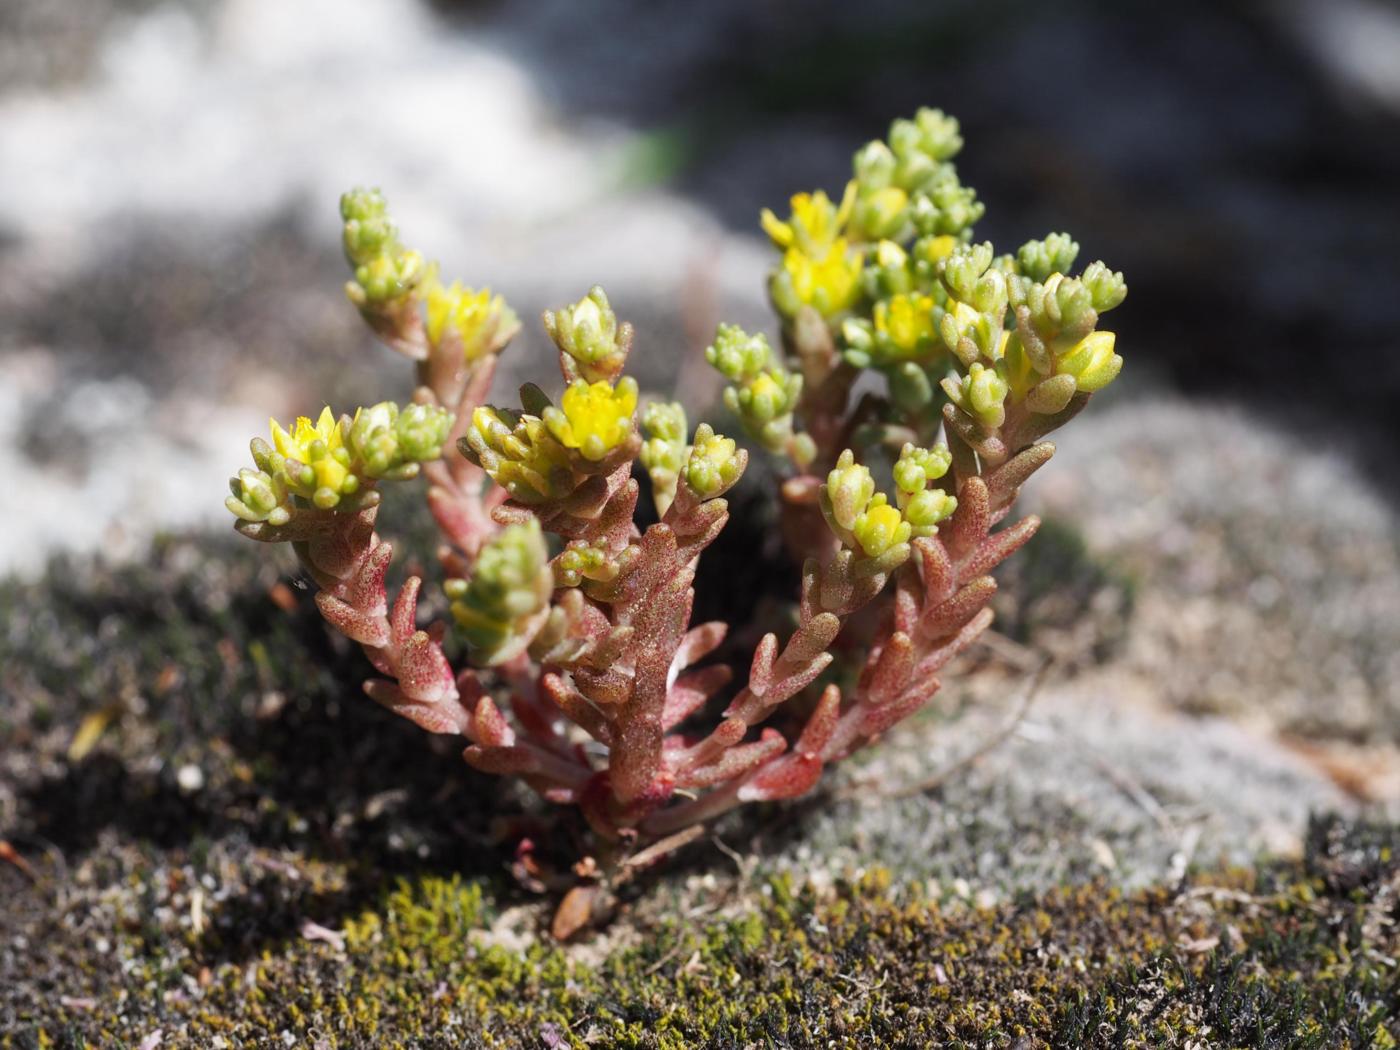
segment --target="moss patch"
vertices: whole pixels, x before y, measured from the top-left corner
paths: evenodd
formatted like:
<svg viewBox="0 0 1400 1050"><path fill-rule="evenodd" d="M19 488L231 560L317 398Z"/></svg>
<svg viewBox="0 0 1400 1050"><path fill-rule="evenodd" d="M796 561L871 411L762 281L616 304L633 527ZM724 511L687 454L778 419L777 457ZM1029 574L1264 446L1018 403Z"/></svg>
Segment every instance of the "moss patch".
<svg viewBox="0 0 1400 1050"><path fill-rule="evenodd" d="M408 876L344 921L339 944L297 936L242 961L201 965L196 950L177 971L162 967L159 943L144 926L168 924L154 893L152 911L125 915L107 932L111 965L96 973L94 952L81 946L81 918L60 909L33 931L72 968L66 1001L53 994L10 1005L5 1046L131 1046L158 1028L176 1045L479 1046L679 1048L700 1047L971 1047L1106 1046L1392 1047L1400 1030L1396 911L1400 833L1391 826L1349 826L1327 820L1312 827L1308 856L1301 863L1204 875L1182 885L1126 895L1100 883L1068 887L987 909L893 885L879 872L826 887L769 880L734 913L702 923L673 917L650 924L636 943L603 955L534 942L523 947L501 943L487 885L457 876Z"/></svg>

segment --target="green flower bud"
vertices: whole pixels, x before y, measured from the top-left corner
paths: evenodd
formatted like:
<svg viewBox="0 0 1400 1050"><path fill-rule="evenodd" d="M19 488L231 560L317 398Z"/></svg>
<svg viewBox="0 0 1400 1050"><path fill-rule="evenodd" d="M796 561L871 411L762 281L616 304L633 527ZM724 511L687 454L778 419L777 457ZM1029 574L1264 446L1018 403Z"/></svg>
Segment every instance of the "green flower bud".
<svg viewBox="0 0 1400 1050"><path fill-rule="evenodd" d="M893 475L900 494L900 507L904 506L903 499L905 495L924 491L928 483L944 477L951 464L951 455L946 445L939 444L928 450L906 442L893 469Z"/></svg>
<svg viewBox="0 0 1400 1050"><path fill-rule="evenodd" d="M860 318L848 318L842 323L841 334L844 345L843 357L850 364L859 368L870 367L875 361L875 331L871 321Z"/></svg>
<svg viewBox="0 0 1400 1050"><path fill-rule="evenodd" d="M562 354L573 360L581 377L591 382L614 380L620 374L630 347L632 326L619 322L602 287L595 285L582 300L555 311L545 311L542 323Z"/></svg>
<svg viewBox="0 0 1400 1050"><path fill-rule="evenodd" d="M731 387L726 389L726 404L742 418L748 426L758 429L773 420L790 414L801 392L802 378L799 374L786 372L777 368L756 375L737 388Z"/></svg>
<svg viewBox="0 0 1400 1050"><path fill-rule="evenodd" d="M490 666L505 662L523 650L546 616L555 581L538 521L532 519L526 523L508 526L489 541L478 556L470 580L452 580L444 587L451 601L451 611L469 645L473 662Z"/></svg>
<svg viewBox="0 0 1400 1050"><path fill-rule="evenodd" d="M990 267L993 257L993 247L989 241L974 245L967 245L956 249L943 260L939 268L940 276L950 296L954 299L974 306L980 280Z"/></svg>
<svg viewBox="0 0 1400 1050"><path fill-rule="evenodd" d="M868 143L854 154L853 161L853 171L860 190L865 191L875 191L892 185L897 161L895 155L884 142L876 140Z"/></svg>
<svg viewBox="0 0 1400 1050"><path fill-rule="evenodd" d="M396 228L388 216L385 199L378 190L355 189L341 196L341 213L344 220L343 243L346 256L354 270L354 279L347 287L347 295L358 306L365 308L376 307L400 299L414 290L427 272L422 257L416 252L404 249L398 240Z"/></svg>
<svg viewBox="0 0 1400 1050"><path fill-rule="evenodd" d="M251 522L266 521L273 525L283 525L290 519L286 488L265 471L242 468L236 478L230 479L231 495L225 499L225 506L240 519Z"/></svg>
<svg viewBox="0 0 1400 1050"><path fill-rule="evenodd" d="M455 418L453 414L440 407L417 403L406 406L398 416L395 426L401 456L406 460L424 462L440 458L443 446L451 431Z"/></svg>
<svg viewBox="0 0 1400 1050"><path fill-rule="evenodd" d="M743 459L732 439L716 434L708 424L701 424L696 431L695 438L684 466L684 477L689 488L701 499L709 499L720 495L737 481L743 470Z"/></svg>
<svg viewBox="0 0 1400 1050"><path fill-rule="evenodd" d="M1044 282L1054 273L1068 273L1081 247L1067 233L1051 233L1041 240L1028 241L1019 248L1016 255L1019 271L1033 281Z"/></svg>
<svg viewBox="0 0 1400 1050"><path fill-rule="evenodd" d="M936 108L921 107L913 120L919 134L917 149L939 161L949 160L961 151L964 143L960 133L960 126L957 119Z"/></svg>
<svg viewBox="0 0 1400 1050"><path fill-rule="evenodd" d="M1121 272L1110 271L1106 265L1099 260L1087 266L1080 280L1089 290L1093 308L1101 314L1121 304L1127 293L1126 283Z"/></svg>
<svg viewBox="0 0 1400 1050"><path fill-rule="evenodd" d="M347 222L372 220L385 217L387 210L387 203L381 192L377 189L355 188L344 193L340 199L340 209L343 220Z"/></svg>
<svg viewBox="0 0 1400 1050"><path fill-rule="evenodd" d="M967 375L943 380L942 386L951 401L985 427L993 429L1001 425L1005 418L1004 402L1009 390L1008 384L994 368L986 367L975 361L969 368Z"/></svg>
<svg viewBox="0 0 1400 1050"><path fill-rule="evenodd" d="M648 436L641 449L639 459L648 472L652 483L654 500L659 515L664 516L674 499L679 476L686 454L687 419L681 403L650 402L642 412L642 424Z"/></svg>
<svg viewBox="0 0 1400 1050"><path fill-rule="evenodd" d="M553 563L554 587L576 587L587 581L607 583L616 578L621 570L621 564L617 556L600 547L592 546L580 539L570 542Z"/></svg>
<svg viewBox="0 0 1400 1050"><path fill-rule="evenodd" d="M853 529L858 518L865 510L875 492L874 480L868 468L855 462L853 453L848 448L839 457L836 467L829 473L823 491L823 508L838 535L849 533Z"/></svg>
<svg viewBox="0 0 1400 1050"><path fill-rule="evenodd" d="M347 446L360 463L358 469L370 477L400 480L417 476L419 463L440 457L454 419L453 415L436 406L411 404L401 412L395 403L386 401L357 411L349 429Z"/></svg>
<svg viewBox="0 0 1400 1050"><path fill-rule="evenodd" d="M985 212L985 205L977 200L975 190L960 184L954 176L937 183L931 188L914 195L910 213L914 229L922 236L940 235L965 237Z"/></svg>
<svg viewBox="0 0 1400 1050"><path fill-rule="evenodd" d="M913 536L920 538L936 534L938 524L948 517L956 510L957 500L952 494L940 489L928 489L911 495L902 508L903 519L909 524Z"/></svg>
<svg viewBox="0 0 1400 1050"><path fill-rule="evenodd" d="M423 258L417 251L400 251L395 254L378 254L356 268L354 281L349 290L350 298L359 305L369 304L376 305L399 299L413 290L421 279L425 271Z"/></svg>
<svg viewBox="0 0 1400 1050"><path fill-rule="evenodd" d="M385 401L357 412L350 429L349 443L352 450L364 466L366 473L375 477L382 476L401 462L398 438L394 431L399 412L396 404Z"/></svg>
<svg viewBox="0 0 1400 1050"><path fill-rule="evenodd" d="M353 266L358 266L379 255L391 252L397 247L396 230L388 216L386 198L376 189L357 189L345 193L341 198L340 209L344 223L343 240L346 256Z"/></svg>
<svg viewBox="0 0 1400 1050"><path fill-rule="evenodd" d="M772 357L772 351L767 339L762 333L750 335L736 325L720 324L717 329L714 341L705 351L706 360L731 382L739 382L756 375L767 367Z"/></svg>
<svg viewBox="0 0 1400 1050"><path fill-rule="evenodd" d="M993 427L1000 425L1004 418L1003 404L1008 392L1008 387L1005 381L999 377L994 369L984 367L975 363L969 370L967 388L967 398L973 412L985 425Z"/></svg>

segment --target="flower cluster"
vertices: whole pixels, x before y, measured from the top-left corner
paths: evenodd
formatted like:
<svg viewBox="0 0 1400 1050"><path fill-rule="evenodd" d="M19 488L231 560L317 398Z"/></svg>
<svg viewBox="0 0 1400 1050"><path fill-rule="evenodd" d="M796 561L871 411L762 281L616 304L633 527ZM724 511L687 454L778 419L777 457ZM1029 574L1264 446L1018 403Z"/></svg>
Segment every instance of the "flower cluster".
<svg viewBox="0 0 1400 1050"><path fill-rule="evenodd" d="M763 334L750 335L735 325L721 324L717 330L714 341L705 351L707 361L730 382L723 395L725 405L738 416L746 432L771 452L790 455L795 462L804 466L811 461L814 452L811 437L794 431L794 413L803 389L803 376L785 368Z"/></svg>
<svg viewBox="0 0 1400 1050"><path fill-rule="evenodd" d="M672 401L645 399L627 368L635 336L600 287L542 317L564 381L554 394L528 383L509 407L487 403L496 360L520 324L500 295L438 280L437 269L402 244L377 191L354 191L341 200L350 297L375 333L415 365L412 400L299 420L252 443L254 464L232 480L228 506L249 538L290 543L319 589L315 602L328 623L361 645L379 676L365 685L371 698L431 732L465 737L464 759L483 772L519 777L551 802L576 805L591 834L592 857L554 927L566 935L583 916L601 913L630 868L689 839L695 827L744 802L792 798L811 789L827 764L860 749L930 702L945 666L989 626L994 568L1035 533L1035 517L1003 526L1021 485L1053 456L1045 436L1066 423L1122 369L1113 334L1097 325L1125 296L1123 277L1097 262L1072 275L1079 245L1058 233L1001 256L971 234L984 209L952 164L963 142L955 119L924 109L854 155L853 176L836 199L821 191L794 195L787 219L766 210L759 220L778 252L769 283L782 341L721 324L704 356L725 380L722 403L757 450L773 456L778 527L801 568L783 639L762 631L738 683L727 665L706 661L726 637L726 623L690 621L700 557L728 522L727 493L744 475L749 452ZM446 627L417 625L418 577L410 577L391 603L385 584L392 551L376 532L380 485L420 475L444 541L440 555L450 613L471 666L453 669L442 644ZM788 736L765 723L799 695L800 727ZM639 466L650 483L655 519L639 515ZM735 616L770 604L739 598ZM834 644L854 615L860 625Z"/></svg>
<svg viewBox="0 0 1400 1050"><path fill-rule="evenodd" d="M243 469L230 483L232 492L225 504L240 520L286 525L302 506L330 510L349 503L359 508L380 480L406 480L417 476L421 464L439 458L454 420L452 414L431 405L412 404L402 411L392 402L357 409L354 417L336 418L327 405L314 423L307 417L299 417L289 429L271 420L271 444L255 438L252 453L257 469Z"/></svg>

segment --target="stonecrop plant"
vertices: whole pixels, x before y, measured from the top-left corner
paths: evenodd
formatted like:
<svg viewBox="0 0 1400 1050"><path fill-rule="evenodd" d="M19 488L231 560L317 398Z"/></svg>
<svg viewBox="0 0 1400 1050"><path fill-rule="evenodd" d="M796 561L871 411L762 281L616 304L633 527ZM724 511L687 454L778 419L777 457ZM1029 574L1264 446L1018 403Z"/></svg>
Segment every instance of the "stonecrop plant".
<svg viewBox="0 0 1400 1050"><path fill-rule="evenodd" d="M765 210L760 223L779 253L768 285L782 341L721 324L705 357L727 382L722 398L744 441L689 422L680 403L644 399L626 369L635 336L600 287L542 318L558 353L563 388L525 384L513 406L487 404L494 370L520 323L501 296L451 283L401 242L378 191L354 190L341 199L349 297L381 341L414 363L416 384L407 405L386 401L337 416L329 407L251 442L254 465L239 472L226 503L247 538L289 543L319 590L315 601L328 624L360 644L377 674L364 685L368 696L430 732L465 737L464 759L483 772L521 778L550 802L577 806L593 831L596 859L583 867L604 879L630 858L659 855L740 803L792 798L813 789L826 766L869 744L931 701L944 668L990 625L994 568L1036 532L1034 516L1002 528L1022 484L1054 454L1046 436L1072 419L1121 370L1113 333L1098 328L1100 316L1124 301L1124 278L1098 261L1072 274L1079 245L1058 233L1001 255L972 236L984 208L951 163L963 144L956 120L927 108L854 154L853 176L835 200L822 191L794 195L787 219ZM784 539L800 565L792 630L761 637L736 688L730 666L707 661L730 630L724 622L691 623L696 572L729 517L725 495L744 473L750 450L773 458ZM418 624L419 577L408 577L391 602L386 583L392 547L376 532L381 486L421 476L442 539L443 589L471 666L454 669L442 648L446 624ZM648 480L659 521L638 527L639 476ZM806 715L789 736L766 724L783 706Z"/></svg>

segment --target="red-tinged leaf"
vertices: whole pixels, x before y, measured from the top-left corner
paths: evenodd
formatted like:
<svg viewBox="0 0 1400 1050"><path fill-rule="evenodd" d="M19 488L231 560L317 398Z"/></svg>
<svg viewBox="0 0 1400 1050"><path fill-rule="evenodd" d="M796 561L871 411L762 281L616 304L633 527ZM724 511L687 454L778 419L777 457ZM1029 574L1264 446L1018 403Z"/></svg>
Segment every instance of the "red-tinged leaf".
<svg viewBox="0 0 1400 1050"><path fill-rule="evenodd" d="M989 572L1026 543L1039 528L1040 520L1037 516L1031 515L1016 524L989 536L959 564L959 573L962 579Z"/></svg>
<svg viewBox="0 0 1400 1050"><path fill-rule="evenodd" d="M370 616L356 609L324 590L316 594L315 601L324 619L340 632L355 641L367 646L382 647L388 643L390 634L387 621L381 616Z"/></svg>
<svg viewBox="0 0 1400 1050"><path fill-rule="evenodd" d="M762 697L771 683L774 664L778 653L778 640L776 634L768 633L761 640L755 650L751 664L748 686L748 690L758 697Z"/></svg>
<svg viewBox="0 0 1400 1050"><path fill-rule="evenodd" d="M690 617L693 592L690 588L691 572L677 572L673 557L666 572L658 574L659 586L637 612L634 622L634 682L632 694L617 716L614 730L616 743L610 755L609 774L614 794L624 805L639 801L663 774L663 716L668 690L669 668ZM651 526L643 540L643 547L650 543L674 554L674 537L665 526Z"/></svg>
<svg viewBox="0 0 1400 1050"><path fill-rule="evenodd" d="M955 592L957 579L952 560L945 546L937 536L916 539L912 545L918 560L919 573L923 584L922 604L926 608L945 600Z"/></svg>
<svg viewBox="0 0 1400 1050"><path fill-rule="evenodd" d="M472 745L463 750L463 758L475 769L493 775L509 775L524 776L540 773L537 751L523 746L484 746Z"/></svg>
<svg viewBox="0 0 1400 1050"><path fill-rule="evenodd" d="M434 734L469 735L468 731L470 720L466 710L454 699L434 704L424 704L413 701L393 682L381 679L365 681L363 688L367 695L393 712L413 722L421 728Z"/></svg>
<svg viewBox="0 0 1400 1050"><path fill-rule="evenodd" d="M572 722L585 730L595 739L607 745L611 744L613 734L603 714L587 702L584 697L558 674L548 673L541 678L540 687L543 694L551 702Z"/></svg>
<svg viewBox="0 0 1400 1050"><path fill-rule="evenodd" d="M719 536L728 521L727 502L722 499L713 499L702 504L695 516L697 529L681 537L678 546L678 556L682 561L694 560Z"/></svg>
<svg viewBox="0 0 1400 1050"><path fill-rule="evenodd" d="M1056 449L1052 442L1042 442L1024 449L1007 461L987 474L984 478L988 488L990 506L994 512L1001 509L1014 500L1021 485L1052 457Z"/></svg>
<svg viewBox="0 0 1400 1050"><path fill-rule="evenodd" d="M786 675L772 684L764 697L765 705L771 707L786 700L800 692L823 672L833 660L832 653L822 652L813 657L807 664Z"/></svg>
<svg viewBox="0 0 1400 1050"><path fill-rule="evenodd" d="M779 757L760 769L737 793L741 801L772 801L797 797L809 791L820 779L824 762L817 756L792 752Z"/></svg>
<svg viewBox="0 0 1400 1050"><path fill-rule="evenodd" d="M779 662L781 664L790 662L804 664L812 658L826 651L839 633L842 623L841 618L827 611L813 617L799 628L790 639Z"/></svg>
<svg viewBox="0 0 1400 1050"><path fill-rule="evenodd" d="M900 572L896 578L893 607L893 624L894 628L907 634L913 634L919 613L922 588L915 573L909 572Z"/></svg>
<svg viewBox="0 0 1400 1050"><path fill-rule="evenodd" d="M897 631L881 649L867 681L863 683L863 697L866 702L877 706L889 701L906 687L913 669L914 659L913 645L909 636Z"/></svg>
<svg viewBox="0 0 1400 1050"><path fill-rule="evenodd" d="M940 639L958 631L983 609L995 594L997 589L996 581L991 576L981 576L970 581L951 597L926 612L919 625L918 636L923 641Z"/></svg>
<svg viewBox="0 0 1400 1050"><path fill-rule="evenodd" d="M392 557L392 546L386 543L378 543L371 548L341 589L339 595L349 604L363 611L383 616L388 608L385 580Z"/></svg>
<svg viewBox="0 0 1400 1050"><path fill-rule="evenodd" d="M502 747L514 744L515 733L489 695L481 695L477 700L471 718L469 737L477 744L493 747Z"/></svg>
<svg viewBox="0 0 1400 1050"><path fill-rule="evenodd" d="M562 511L571 518L580 519L579 524L594 521L603 510L617 486L610 485L608 477L594 476L582 482L561 504Z"/></svg>
<svg viewBox="0 0 1400 1050"><path fill-rule="evenodd" d="M605 707L615 707L626 703L633 693L634 683L633 675L624 668L613 667L601 670L583 667L574 670L574 679L577 689L593 703Z"/></svg>
<svg viewBox="0 0 1400 1050"><path fill-rule="evenodd" d="M941 527L939 535L951 558L956 562L977 546L986 537L990 524L990 510L987 486L981 478L973 477L963 481L957 494L958 505L951 518Z"/></svg>
<svg viewBox="0 0 1400 1050"><path fill-rule="evenodd" d="M623 488L610 499L604 507L592 531L594 543L600 542L611 550L619 550L625 546L633 534L634 513L639 493L639 487L636 481L629 478Z"/></svg>
<svg viewBox="0 0 1400 1050"><path fill-rule="evenodd" d="M677 786L682 788L701 789L732 780L782 753L786 748L786 740L774 730L767 730L759 741L733 747L724 753L718 761L708 765L677 776Z"/></svg>
<svg viewBox="0 0 1400 1050"><path fill-rule="evenodd" d="M801 622L805 622L819 611L818 602L820 595L820 586L821 580L820 563L814 558L808 557L803 563L801 576L799 610Z"/></svg>
<svg viewBox="0 0 1400 1050"><path fill-rule="evenodd" d="M748 731L750 725L741 718L734 717L723 720L707 737L687 749L673 750L666 754L666 763L670 769L679 773L712 764L727 750L739 744Z"/></svg>
<svg viewBox="0 0 1400 1050"><path fill-rule="evenodd" d="M397 669L397 676L404 693L416 701L424 703L435 703L456 691L453 672L440 648L425 631L418 631L412 635L401 649Z"/></svg>
<svg viewBox="0 0 1400 1050"><path fill-rule="evenodd" d="M663 713L663 726L668 730L681 723L702 707L711 696L729 682L732 676L731 668L723 665L716 665L681 675L670 687Z"/></svg>
<svg viewBox="0 0 1400 1050"><path fill-rule="evenodd" d="M868 738L880 735L924 706L935 695L941 684L937 678L928 678L914 684L903 694L891 702L880 707L864 709L861 724L862 735Z"/></svg>
<svg viewBox="0 0 1400 1050"><path fill-rule="evenodd" d="M604 629L597 634L593 650L587 661L589 666L604 667L615 663L623 657L631 643L635 630L629 625L614 628L608 627L604 618Z"/></svg>
<svg viewBox="0 0 1400 1050"><path fill-rule="evenodd" d="M993 621L993 613L991 609L983 608L964 625L953 638L937 648L929 651L920 659L913 673L913 679L919 680L940 670L952 659L971 645Z"/></svg>
<svg viewBox="0 0 1400 1050"><path fill-rule="evenodd" d="M829 685L824 691L816 707L811 714L794 748L794 753L806 756L820 756L831 739L840 716L841 694L837 686Z"/></svg>
<svg viewBox="0 0 1400 1050"><path fill-rule="evenodd" d="M672 665L673 671L680 671L694 664L712 652L721 644L727 633L727 624L720 621L711 621L695 627L686 632L676 650Z"/></svg>
<svg viewBox="0 0 1400 1050"><path fill-rule="evenodd" d="M402 647L416 631L416 620L417 600L421 585L421 578L412 575L405 582L398 594L389 618L392 640Z"/></svg>
<svg viewBox="0 0 1400 1050"><path fill-rule="evenodd" d="M465 503L455 497L441 486L433 485L428 489L426 498L430 511L443 534L452 539L458 546L471 547L476 529L472 515L467 512Z"/></svg>
<svg viewBox="0 0 1400 1050"><path fill-rule="evenodd" d="M344 581L355 571L376 541L373 532L373 523L377 508L370 508L347 518L343 515L332 515L324 519L325 528L309 538L306 545L307 557L322 573Z"/></svg>
<svg viewBox="0 0 1400 1050"><path fill-rule="evenodd" d="M557 720L554 707L542 700L534 683L517 683L510 693L510 707L516 725L524 737L551 746L563 740L556 728Z"/></svg>

